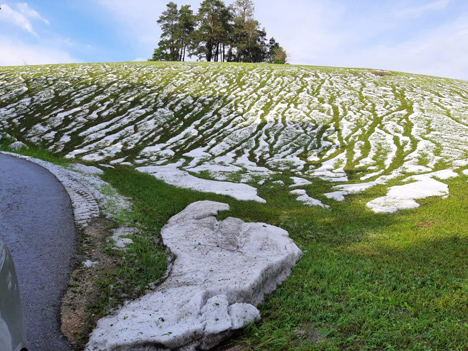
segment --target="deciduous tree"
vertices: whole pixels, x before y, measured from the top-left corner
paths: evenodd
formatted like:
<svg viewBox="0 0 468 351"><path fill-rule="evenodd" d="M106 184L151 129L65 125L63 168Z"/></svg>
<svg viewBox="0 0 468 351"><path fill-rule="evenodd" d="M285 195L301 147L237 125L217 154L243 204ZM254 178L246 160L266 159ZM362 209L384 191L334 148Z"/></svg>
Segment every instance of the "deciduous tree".
<svg viewBox="0 0 468 351"><path fill-rule="evenodd" d="M268 51L267 55L266 62L270 63L279 64L283 64L287 63L287 55L286 51L282 48L276 40L272 37L269 41L268 46Z"/></svg>

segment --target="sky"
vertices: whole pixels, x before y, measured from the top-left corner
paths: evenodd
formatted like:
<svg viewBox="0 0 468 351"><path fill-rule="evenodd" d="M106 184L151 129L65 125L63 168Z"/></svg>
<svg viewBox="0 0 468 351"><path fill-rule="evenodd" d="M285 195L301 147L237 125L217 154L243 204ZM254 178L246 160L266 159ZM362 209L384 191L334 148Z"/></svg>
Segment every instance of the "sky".
<svg viewBox="0 0 468 351"><path fill-rule="evenodd" d="M468 80L468 1L462 0L254 0L256 7L256 17L267 31L268 37L273 37L287 50L290 64L385 69ZM170 0L34 0L21 2L0 0L0 66L13 65L84 62L110 62L148 60L160 39L160 29L156 21ZM195 12L201 0L172 0L179 5L191 5ZM234 0L225 0L227 5Z"/></svg>

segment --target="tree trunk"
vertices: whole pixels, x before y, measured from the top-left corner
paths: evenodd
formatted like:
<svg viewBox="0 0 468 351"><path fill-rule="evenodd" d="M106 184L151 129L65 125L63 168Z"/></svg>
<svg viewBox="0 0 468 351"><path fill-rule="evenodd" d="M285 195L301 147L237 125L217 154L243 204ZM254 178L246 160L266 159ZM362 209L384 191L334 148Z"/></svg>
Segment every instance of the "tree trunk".
<svg viewBox="0 0 468 351"><path fill-rule="evenodd" d="M212 54L212 44L211 42L207 42L206 51L206 60L209 62L211 62Z"/></svg>

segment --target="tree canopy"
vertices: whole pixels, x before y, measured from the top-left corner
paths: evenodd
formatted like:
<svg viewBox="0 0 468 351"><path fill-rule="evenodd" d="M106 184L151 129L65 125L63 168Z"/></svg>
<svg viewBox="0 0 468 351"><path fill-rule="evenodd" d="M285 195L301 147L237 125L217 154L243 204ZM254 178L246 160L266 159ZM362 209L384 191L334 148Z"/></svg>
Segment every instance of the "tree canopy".
<svg viewBox="0 0 468 351"><path fill-rule="evenodd" d="M180 7L172 1L167 4L166 8L157 21L162 31L161 38L151 60L158 61L184 61L187 56L196 56L199 60L229 62L263 62L283 64L287 62L287 53L273 37L268 41L266 31L255 18L255 5L253 0L237 0L232 4L228 6L221 0L203 0L196 15L187 4Z"/></svg>

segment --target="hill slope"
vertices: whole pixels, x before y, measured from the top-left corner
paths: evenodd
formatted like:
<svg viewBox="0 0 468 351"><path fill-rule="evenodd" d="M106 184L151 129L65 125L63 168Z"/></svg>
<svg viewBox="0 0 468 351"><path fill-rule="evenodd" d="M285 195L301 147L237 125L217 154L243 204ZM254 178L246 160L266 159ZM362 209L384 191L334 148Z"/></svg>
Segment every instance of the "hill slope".
<svg viewBox="0 0 468 351"><path fill-rule="evenodd" d="M132 197L133 207L126 220L132 225L137 222L140 233L134 237L123 267L101 281L104 305L91 307L92 313L104 313L129 296L143 293L150 283L157 281L166 269L164 251L158 246L159 232L171 217L196 200L210 200L228 203L232 210L220 217L233 216L248 222L265 222L285 229L305 254L288 278L259 308L263 319L240 335L237 341L248 345L247 349L285 350L467 350L468 269L468 165L466 149L468 82L379 71L283 66L180 63L120 63L0 68L0 149L16 138L30 144L36 143L66 157L93 161L105 166L103 178L125 196ZM231 197L176 188L131 168L136 168L178 185L206 191L219 191ZM419 209L390 214L370 212L392 212L421 205ZM450 187L450 197L418 200L431 195L447 195ZM234 200L239 192L246 196ZM86 333L79 335L82 344Z"/></svg>
<svg viewBox="0 0 468 351"><path fill-rule="evenodd" d="M319 178L342 184L366 182L360 187L335 187L326 197L341 200L343 195L410 174L428 173L432 171L467 165L468 133L468 82L388 72L374 72L367 70L261 65L172 63L124 63L12 67L0 68L0 124L2 131L26 142L38 143L56 153L84 160L128 164L137 167L166 165L165 168L143 168L157 175L163 171L179 169L220 180L257 181L272 174L290 171L292 175L308 179Z"/></svg>

